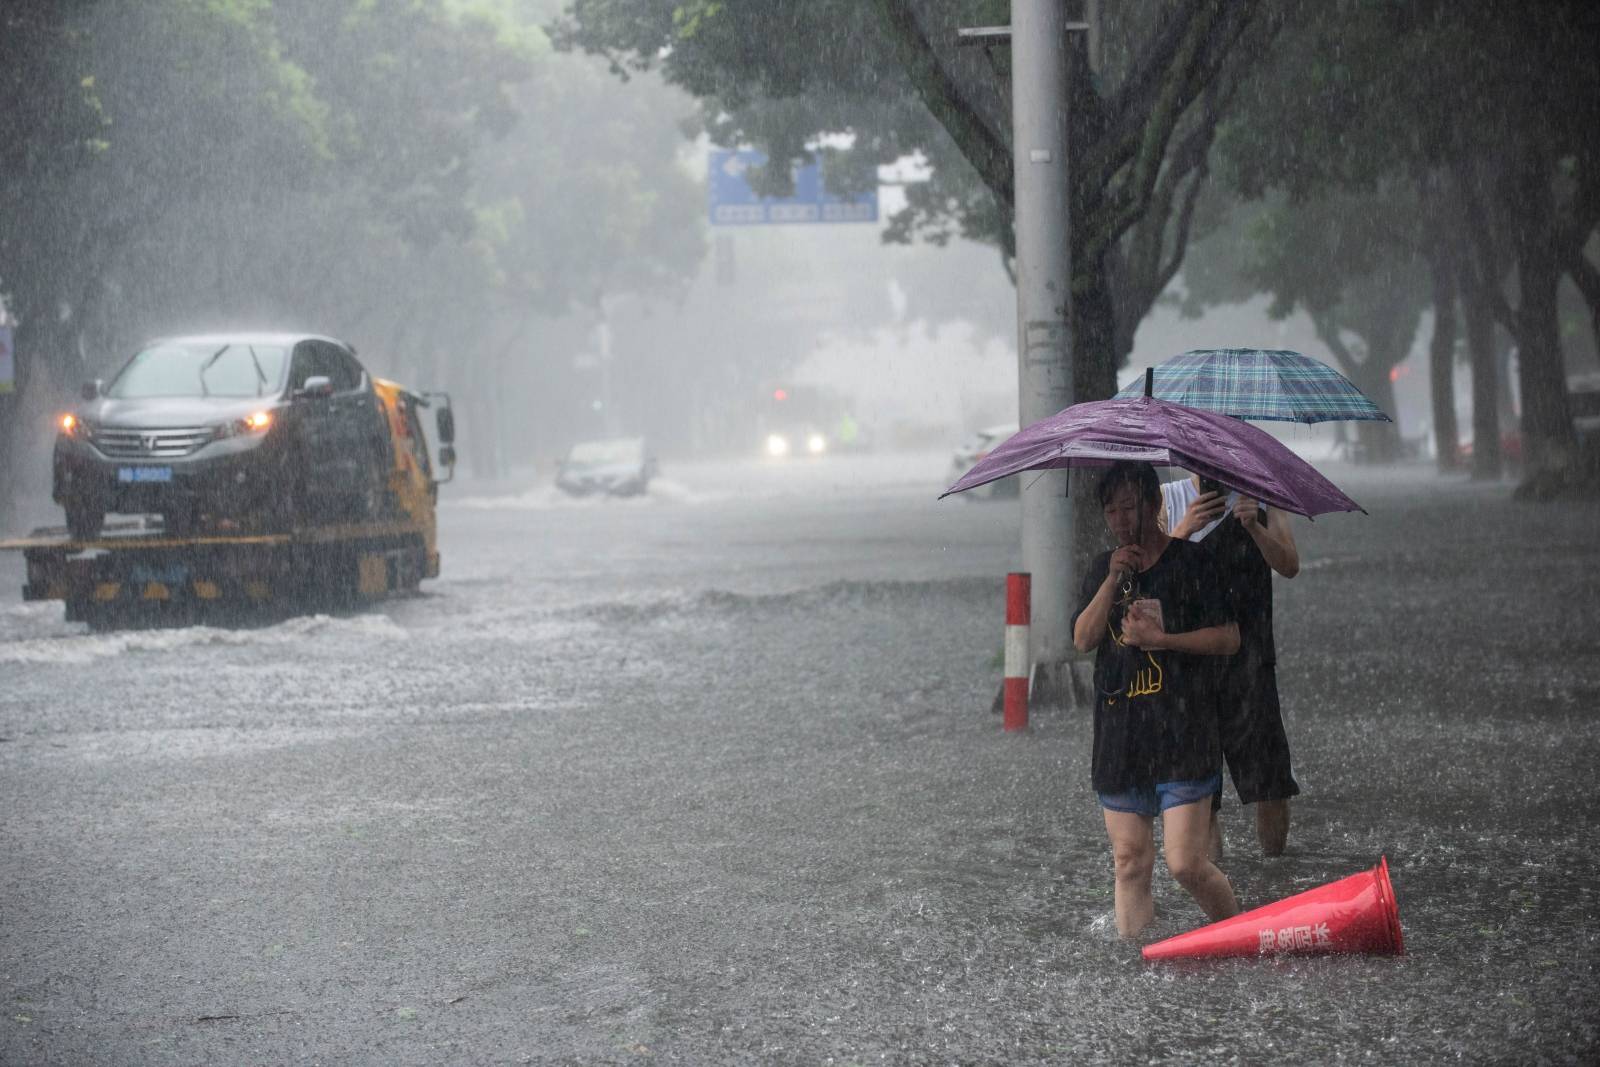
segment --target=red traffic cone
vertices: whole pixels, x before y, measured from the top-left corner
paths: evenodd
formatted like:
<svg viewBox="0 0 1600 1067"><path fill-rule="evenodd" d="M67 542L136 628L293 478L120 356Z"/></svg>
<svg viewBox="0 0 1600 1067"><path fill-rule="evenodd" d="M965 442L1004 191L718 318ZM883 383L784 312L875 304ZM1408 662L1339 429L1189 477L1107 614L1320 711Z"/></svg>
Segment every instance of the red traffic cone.
<svg viewBox="0 0 1600 1067"><path fill-rule="evenodd" d="M1404 949L1397 907L1384 856L1377 867L1145 947L1142 956L1147 960L1232 957L1285 954L1358 953L1403 955Z"/></svg>

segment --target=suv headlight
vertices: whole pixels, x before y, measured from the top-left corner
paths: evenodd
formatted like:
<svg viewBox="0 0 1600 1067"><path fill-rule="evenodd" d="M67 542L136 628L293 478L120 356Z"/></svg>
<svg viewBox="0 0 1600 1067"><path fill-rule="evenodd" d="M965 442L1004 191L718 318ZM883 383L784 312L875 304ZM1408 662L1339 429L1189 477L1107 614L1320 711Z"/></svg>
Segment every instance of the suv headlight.
<svg viewBox="0 0 1600 1067"><path fill-rule="evenodd" d="M64 436L82 440L93 438L96 428L94 423L70 412L61 415L58 420L58 430Z"/></svg>
<svg viewBox="0 0 1600 1067"><path fill-rule="evenodd" d="M221 439L265 433L272 425L274 417L271 411L259 411L247 417L218 425L214 429L214 439Z"/></svg>

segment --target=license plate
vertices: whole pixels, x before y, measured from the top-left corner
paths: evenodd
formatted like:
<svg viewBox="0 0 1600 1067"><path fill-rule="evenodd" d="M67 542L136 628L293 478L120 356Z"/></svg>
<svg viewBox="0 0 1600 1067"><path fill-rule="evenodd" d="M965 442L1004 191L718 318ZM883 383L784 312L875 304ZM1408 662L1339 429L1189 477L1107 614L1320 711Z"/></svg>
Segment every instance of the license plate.
<svg viewBox="0 0 1600 1067"><path fill-rule="evenodd" d="M129 579L133 584L141 586L153 582L159 582L170 587L181 587L188 583L189 569L182 564L174 563L166 566L155 566L143 564L134 564L129 571Z"/></svg>
<svg viewBox="0 0 1600 1067"><path fill-rule="evenodd" d="M120 483L144 483L148 482L169 483L173 480L173 472L171 466L141 466L137 467L118 467L117 478Z"/></svg>

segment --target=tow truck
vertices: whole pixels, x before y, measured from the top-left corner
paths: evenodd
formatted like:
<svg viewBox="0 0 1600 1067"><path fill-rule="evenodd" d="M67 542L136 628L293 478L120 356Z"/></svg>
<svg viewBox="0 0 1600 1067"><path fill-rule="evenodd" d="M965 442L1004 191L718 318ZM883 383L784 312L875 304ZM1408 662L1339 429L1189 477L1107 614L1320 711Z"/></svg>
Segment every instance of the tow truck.
<svg viewBox="0 0 1600 1067"><path fill-rule="evenodd" d="M380 513L367 521L300 525L286 531L258 532L225 520L181 536L146 518L109 523L95 539L75 540L64 527L37 528L28 537L0 541L0 550L22 551L26 567L24 601L64 601L66 620L86 622L92 630L240 621L357 604L418 590L421 581L440 574L436 511L439 485L454 478L454 416L447 393L413 393L396 382L374 378L373 385L386 414L391 446L385 498ZM445 476L437 477L420 415L434 407L439 440L438 463Z"/></svg>

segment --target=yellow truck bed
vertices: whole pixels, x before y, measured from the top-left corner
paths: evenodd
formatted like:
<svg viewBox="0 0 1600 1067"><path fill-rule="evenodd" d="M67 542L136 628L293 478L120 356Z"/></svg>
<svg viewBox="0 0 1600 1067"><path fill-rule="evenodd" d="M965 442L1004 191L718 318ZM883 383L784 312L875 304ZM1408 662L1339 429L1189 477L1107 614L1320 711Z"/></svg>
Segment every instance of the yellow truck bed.
<svg viewBox="0 0 1600 1067"><path fill-rule="evenodd" d="M69 621L85 621L98 628L145 624L189 624L269 611L284 613L351 604L415 590L423 579L438 575L439 562L414 520L405 519L329 525L283 533L211 532L178 538L139 523L113 524L94 540L72 540L61 527L40 529L23 538L0 541L0 550L22 551L26 564L25 601L63 600Z"/></svg>

